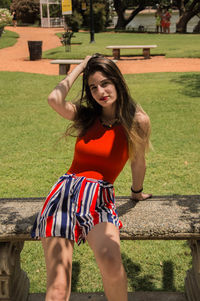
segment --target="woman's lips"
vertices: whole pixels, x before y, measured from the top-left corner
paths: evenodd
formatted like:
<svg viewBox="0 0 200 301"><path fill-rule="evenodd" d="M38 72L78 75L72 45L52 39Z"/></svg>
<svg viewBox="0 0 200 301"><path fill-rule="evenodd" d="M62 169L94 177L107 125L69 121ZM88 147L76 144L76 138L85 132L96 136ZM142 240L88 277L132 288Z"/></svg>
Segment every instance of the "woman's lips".
<svg viewBox="0 0 200 301"><path fill-rule="evenodd" d="M106 97L103 97L99 100L103 101L107 101L108 100L108 96L104 96Z"/></svg>

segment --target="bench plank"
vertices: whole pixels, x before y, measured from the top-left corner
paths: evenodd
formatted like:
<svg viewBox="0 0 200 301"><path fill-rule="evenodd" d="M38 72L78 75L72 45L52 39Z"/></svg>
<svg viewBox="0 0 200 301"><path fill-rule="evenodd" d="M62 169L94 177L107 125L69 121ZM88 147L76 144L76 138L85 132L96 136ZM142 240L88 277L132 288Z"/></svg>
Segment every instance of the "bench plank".
<svg viewBox="0 0 200 301"><path fill-rule="evenodd" d="M51 64L59 64L59 75L65 75L69 72L70 68L70 65L73 64L79 64L84 60L80 59L59 59L51 61ZM116 63L118 61L116 60L112 60Z"/></svg>
<svg viewBox="0 0 200 301"><path fill-rule="evenodd" d="M120 49L143 49L143 55L145 59L149 59L150 57L150 50L151 48L155 48L158 46L156 45L110 45L105 48L110 49L114 50L113 51L113 55L114 59L120 59Z"/></svg>
<svg viewBox="0 0 200 301"><path fill-rule="evenodd" d="M58 59L56 60L51 61L51 64L59 64L59 75L65 75L69 72L70 68L70 65L73 64L79 64L84 60L73 59L69 59L63 60L65 59L61 60Z"/></svg>
<svg viewBox="0 0 200 301"><path fill-rule="evenodd" d="M127 197L117 197L116 199L117 209L121 220L123 224L120 234L122 239L134 239L132 240L143 239L200 239L200 196L182 196L179 195L175 196L155 196L151 199L136 203ZM0 199L0 218L1 222L0 227L0 241L16 240L30 240L30 232L37 213L44 203L44 198L30 198L26 199Z"/></svg>
<svg viewBox="0 0 200 301"><path fill-rule="evenodd" d="M200 291L200 195L187 196L175 195L173 196L155 196L151 199L137 203L133 201L128 197L116 197L116 203L120 218L123 224L123 227L120 233L121 239L180 239L189 239L192 257L192 268L187 273L185 281L185 292L187 301L199 301ZM44 198L18 198L14 199L0 199L0 296L0 300L14 301L28 301L29 281L25 272L20 269L20 254L25 240L30 240L30 233L33 223L38 212L44 203Z"/></svg>

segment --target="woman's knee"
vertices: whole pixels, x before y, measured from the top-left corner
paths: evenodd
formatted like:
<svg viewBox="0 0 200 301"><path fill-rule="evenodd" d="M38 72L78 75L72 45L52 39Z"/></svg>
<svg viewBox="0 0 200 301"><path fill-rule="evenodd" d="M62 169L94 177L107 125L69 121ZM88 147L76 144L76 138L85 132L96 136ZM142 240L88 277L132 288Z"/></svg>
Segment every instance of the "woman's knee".
<svg viewBox="0 0 200 301"><path fill-rule="evenodd" d="M47 292L45 301L68 301L69 299L69 292L67 287L65 283L59 282L52 284L47 290Z"/></svg>
<svg viewBox="0 0 200 301"><path fill-rule="evenodd" d="M98 262L100 269L102 273L103 274L108 277L112 277L113 281L117 276L117 278L121 276L124 272L124 270L120 252L120 249L114 250L104 246L98 252Z"/></svg>

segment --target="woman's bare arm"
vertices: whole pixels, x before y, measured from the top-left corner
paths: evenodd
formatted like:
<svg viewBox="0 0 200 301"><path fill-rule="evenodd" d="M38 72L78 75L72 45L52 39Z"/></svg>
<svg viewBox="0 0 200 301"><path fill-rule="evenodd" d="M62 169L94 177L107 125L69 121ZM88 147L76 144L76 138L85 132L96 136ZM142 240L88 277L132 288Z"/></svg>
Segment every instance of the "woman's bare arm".
<svg viewBox="0 0 200 301"><path fill-rule="evenodd" d="M71 102L65 100L68 93L73 84L78 77L84 70L86 66L88 61L88 60L92 57L88 56L87 57L66 76L66 78L61 81L53 90L49 95L48 98L48 102L51 107L59 114L63 117L69 120L73 120L75 116L76 112L76 105Z"/></svg>

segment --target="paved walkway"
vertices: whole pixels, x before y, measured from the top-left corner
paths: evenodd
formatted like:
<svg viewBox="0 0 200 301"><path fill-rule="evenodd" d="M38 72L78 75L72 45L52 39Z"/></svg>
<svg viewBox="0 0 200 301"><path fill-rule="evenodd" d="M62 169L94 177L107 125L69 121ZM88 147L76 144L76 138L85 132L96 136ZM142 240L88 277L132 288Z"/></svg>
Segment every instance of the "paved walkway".
<svg viewBox="0 0 200 301"><path fill-rule="evenodd" d="M55 75L58 75L58 66L56 65L50 64L50 60L45 59L34 61L29 60L28 40L43 40L42 50L46 50L57 47L61 45L59 38L55 34L59 32L63 32L63 28L49 28L15 27L7 27L7 29L18 33L20 37L17 43L12 47L0 49L0 71L18 71L36 73ZM179 58L166 58L163 56L155 56L146 61L143 57L125 57L116 63L120 69L124 74L133 73L165 72L177 72L200 71L200 58L195 59Z"/></svg>
<svg viewBox="0 0 200 301"><path fill-rule="evenodd" d="M184 293L174 292L135 292L131 293L128 293L128 301L187 301L185 295L184 297ZM104 294L100 292L101 293L81 293L83 294L73 293L71 294L70 301L106 301ZM45 294L31 294L28 299L28 301L44 301L45 299Z"/></svg>

